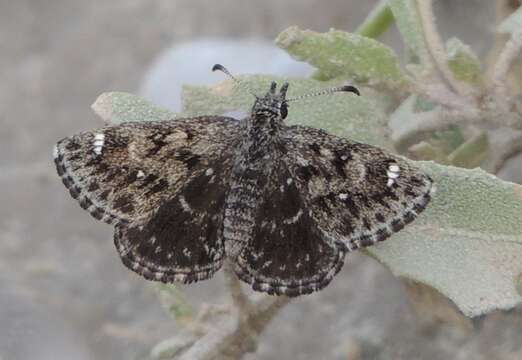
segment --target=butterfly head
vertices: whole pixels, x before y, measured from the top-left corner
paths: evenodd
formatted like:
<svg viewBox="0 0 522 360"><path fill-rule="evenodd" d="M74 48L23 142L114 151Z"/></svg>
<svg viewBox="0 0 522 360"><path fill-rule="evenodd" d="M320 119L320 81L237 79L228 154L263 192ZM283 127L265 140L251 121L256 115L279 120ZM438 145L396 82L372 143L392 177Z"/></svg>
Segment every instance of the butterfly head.
<svg viewBox="0 0 522 360"><path fill-rule="evenodd" d="M286 99L286 95L289 84L285 82L277 92L277 82L272 82L269 90L264 97L257 97L252 109L252 116L255 118L285 119L288 114L288 105Z"/></svg>
<svg viewBox="0 0 522 360"><path fill-rule="evenodd" d="M289 84L285 82L277 92L277 82L272 82L268 91L264 97L260 97L252 93L256 99L252 109L252 118L257 125L269 124L272 129L276 128L280 122L288 116L288 103L292 101L300 100L305 98L324 95L328 95L337 92L349 92L354 93L359 96L360 92L355 86L347 85L329 88L315 92L305 94L288 100L286 96ZM237 79L221 64L215 64L212 69L214 71L219 70L227 75L237 83L240 84L242 83Z"/></svg>

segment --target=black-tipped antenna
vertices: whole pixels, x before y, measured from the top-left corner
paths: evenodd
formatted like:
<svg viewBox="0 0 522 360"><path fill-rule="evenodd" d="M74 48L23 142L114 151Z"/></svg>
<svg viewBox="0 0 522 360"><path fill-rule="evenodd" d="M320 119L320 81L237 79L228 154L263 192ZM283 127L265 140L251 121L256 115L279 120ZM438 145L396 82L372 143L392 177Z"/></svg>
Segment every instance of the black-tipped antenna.
<svg viewBox="0 0 522 360"><path fill-rule="evenodd" d="M236 83L240 84L241 82L230 73L223 65L219 64L215 64L212 68L213 73L214 72L217 71L221 71L235 81Z"/></svg>
<svg viewBox="0 0 522 360"><path fill-rule="evenodd" d="M356 87L349 85L344 85L346 86L335 87L326 89L311 93L302 95L294 98L287 99L286 102L294 101L303 99L305 98L318 96L327 95L337 92L351 92L356 94L356 95L360 96L360 92L359 91Z"/></svg>
<svg viewBox="0 0 522 360"><path fill-rule="evenodd" d="M229 77L239 86L240 86L244 83L243 82L233 76L223 65L219 64L215 64L212 68L212 71L220 71L227 75ZM248 90L253 96L257 98L257 96L250 90Z"/></svg>

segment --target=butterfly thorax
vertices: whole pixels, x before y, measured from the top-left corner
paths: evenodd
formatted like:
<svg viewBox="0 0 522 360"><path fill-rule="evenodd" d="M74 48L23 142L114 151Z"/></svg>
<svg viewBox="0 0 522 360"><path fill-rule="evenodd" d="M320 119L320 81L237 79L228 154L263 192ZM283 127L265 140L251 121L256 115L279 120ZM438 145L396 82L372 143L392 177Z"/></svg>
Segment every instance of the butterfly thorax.
<svg viewBox="0 0 522 360"><path fill-rule="evenodd" d="M274 160L281 158L282 139L281 132L284 131L284 125L280 116L272 113L254 113L246 121L245 133L241 141L238 154L235 163L234 174L241 178L252 178L252 180L259 178L260 173L269 174L272 169ZM253 171L256 173L254 177Z"/></svg>
<svg viewBox="0 0 522 360"><path fill-rule="evenodd" d="M283 121L287 114L286 93L289 84L283 84L279 93L276 93L276 83L272 82L270 89L264 97L257 97L252 109L250 117L246 118L245 135L242 140L241 153L240 158L244 158L247 163L258 162L277 155L277 151L281 148L281 134L285 126Z"/></svg>
<svg viewBox="0 0 522 360"><path fill-rule="evenodd" d="M284 125L280 116L273 114L268 114L252 113L251 117L247 119L246 133L242 142L243 143L242 150L247 153L251 153L255 157L250 160L254 160L264 153L270 152L272 147L276 146L280 142L281 132Z"/></svg>
<svg viewBox="0 0 522 360"><path fill-rule="evenodd" d="M275 93L275 83L273 83L268 93L262 98L257 98L252 110L250 117L246 119L245 132L233 168L230 188L226 198L225 214L224 239L237 240L228 242L236 245L241 243L239 239L245 239L249 237L256 219L258 207L270 183L270 179L280 166L283 160L284 148L282 133L285 127L283 121L286 116L286 109L285 98L287 86L283 85L279 94ZM238 255L235 248L228 248L226 253L233 258Z"/></svg>

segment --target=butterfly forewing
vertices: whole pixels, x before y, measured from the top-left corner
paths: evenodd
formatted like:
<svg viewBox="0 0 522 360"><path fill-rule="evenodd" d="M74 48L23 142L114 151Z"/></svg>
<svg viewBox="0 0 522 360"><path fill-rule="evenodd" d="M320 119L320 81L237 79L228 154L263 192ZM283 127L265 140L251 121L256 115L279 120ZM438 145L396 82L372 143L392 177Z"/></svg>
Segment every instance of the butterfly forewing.
<svg viewBox="0 0 522 360"><path fill-rule="evenodd" d="M238 123L234 119L219 117L201 117L199 118L160 122L127 123L120 126L111 126L65 138L57 143L55 150L55 163L59 174L73 197L96 218L112 224L125 223L146 217L151 211L155 210L160 202L175 196L188 180L201 175L215 163L221 161L223 154L232 149L237 138Z"/></svg>
<svg viewBox="0 0 522 360"><path fill-rule="evenodd" d="M411 166L401 158L369 145L354 142L331 135L321 130L297 126L286 128L284 137L290 149L285 160L290 171L298 186L299 192L304 198L313 218L323 233L328 237L342 242L348 251L372 245L387 238L413 220L426 206L433 190L432 181L429 177Z"/></svg>

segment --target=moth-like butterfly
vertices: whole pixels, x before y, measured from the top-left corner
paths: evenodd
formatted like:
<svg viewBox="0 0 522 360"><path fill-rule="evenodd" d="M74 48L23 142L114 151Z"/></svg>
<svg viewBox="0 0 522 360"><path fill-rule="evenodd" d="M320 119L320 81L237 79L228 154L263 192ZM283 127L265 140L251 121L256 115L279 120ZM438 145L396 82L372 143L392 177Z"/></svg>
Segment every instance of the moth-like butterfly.
<svg viewBox="0 0 522 360"><path fill-rule="evenodd" d="M157 122L129 122L85 132L62 139L55 146L54 159L58 173L72 196L95 218L115 226L114 242L124 265L150 280L188 283L209 278L228 260L240 279L251 285L253 289L271 294L294 296L310 293L326 287L343 265L346 253L381 242L412 221L428 205L433 187L430 177L400 157L379 148L332 135L322 130L303 126L287 126L284 121L288 113L287 82L278 89L274 81L263 97L256 97L249 117L239 120L223 116L205 116ZM346 92L360 94L352 85L325 90L321 93ZM230 75L224 67L216 65L213 70L220 70Z"/></svg>

